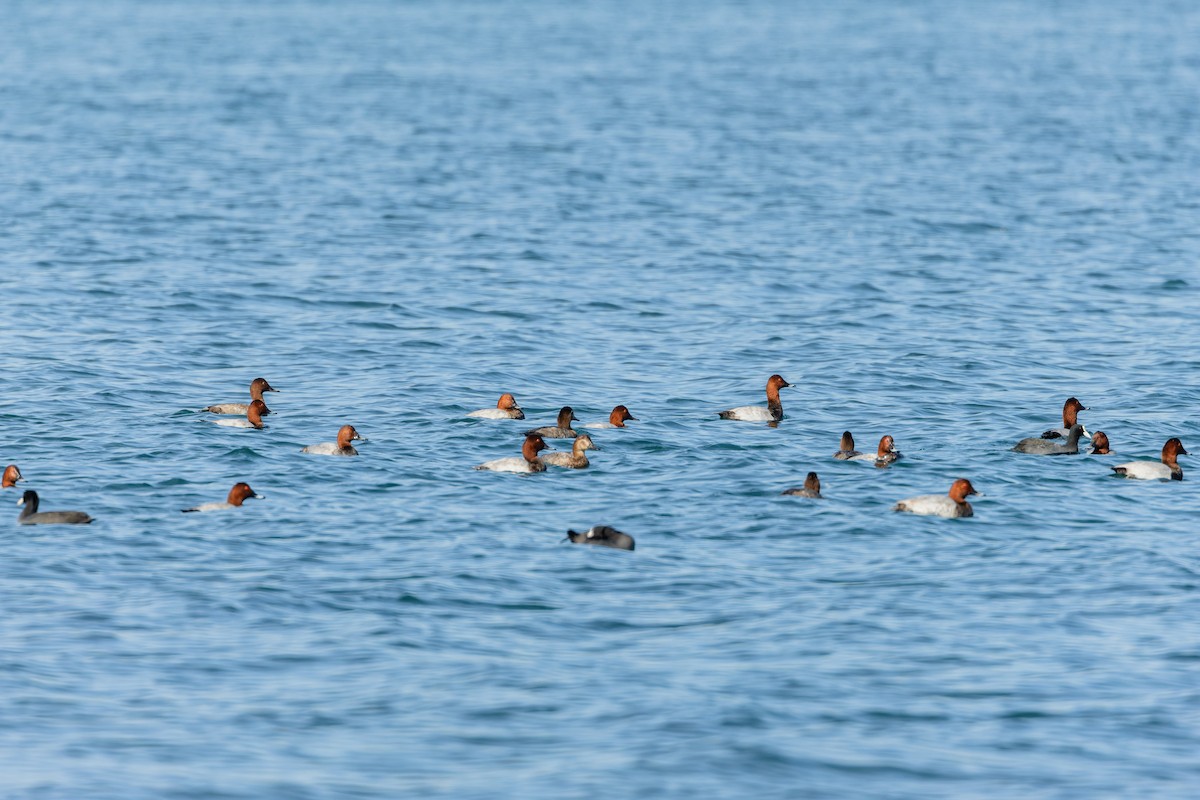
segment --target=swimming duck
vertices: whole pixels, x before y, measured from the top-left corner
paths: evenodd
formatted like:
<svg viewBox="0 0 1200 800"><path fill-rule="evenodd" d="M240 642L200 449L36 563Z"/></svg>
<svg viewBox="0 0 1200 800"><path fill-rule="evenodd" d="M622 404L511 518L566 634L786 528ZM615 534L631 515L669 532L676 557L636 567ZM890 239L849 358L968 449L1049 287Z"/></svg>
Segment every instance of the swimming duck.
<svg viewBox="0 0 1200 800"><path fill-rule="evenodd" d="M339 429L336 442L327 442L306 446L301 451L302 453L339 456L357 456L358 452L351 444L352 440L368 441L361 437L354 427L347 424Z"/></svg>
<svg viewBox="0 0 1200 800"><path fill-rule="evenodd" d="M1178 455L1188 455L1179 438L1171 438L1163 445L1160 462L1141 460L1110 467L1117 475L1128 478L1146 480L1183 480L1183 472L1177 460Z"/></svg>
<svg viewBox="0 0 1200 800"><path fill-rule="evenodd" d="M902 500L893 507L893 511L913 513L919 515L929 515L947 518L960 518L973 516L973 510L965 496L979 494L967 479L958 479L952 485L947 495L923 495Z"/></svg>
<svg viewBox="0 0 1200 800"><path fill-rule="evenodd" d="M624 422L632 420L637 421L636 417L632 416L627 407L623 405L617 405L611 412L607 422L591 423L582 426L586 429L625 428Z"/></svg>
<svg viewBox="0 0 1200 800"><path fill-rule="evenodd" d="M770 377L766 384L767 406L744 406L718 412L719 418L747 421L760 421L777 422L784 417L779 394L779 389L793 386L776 373Z"/></svg>
<svg viewBox="0 0 1200 800"><path fill-rule="evenodd" d="M226 502L215 502L203 504L190 508L182 509L183 512L207 512L228 509L242 506L244 500L252 498L263 500L263 496L257 494L246 482L238 482L229 491Z"/></svg>
<svg viewBox="0 0 1200 800"><path fill-rule="evenodd" d="M881 439L875 454L861 453L849 457L849 460L873 462L876 467L883 468L900 459L902 455L895 447L893 436L885 435Z"/></svg>
<svg viewBox="0 0 1200 800"><path fill-rule="evenodd" d="M810 471L806 477L803 487L794 487L786 490L781 494L786 495L800 496L817 499L822 499L820 481L817 473Z"/></svg>
<svg viewBox="0 0 1200 800"><path fill-rule="evenodd" d="M1096 455L1110 455L1112 453L1107 435L1103 431L1098 431L1091 436L1091 444L1092 448L1090 453Z"/></svg>
<svg viewBox="0 0 1200 800"><path fill-rule="evenodd" d="M4 470L2 478L2 488L7 488L14 487L17 481L25 481L18 468L15 464L10 464Z"/></svg>
<svg viewBox="0 0 1200 800"><path fill-rule="evenodd" d="M262 416L266 409L265 403L261 400L254 400L248 406L245 418L213 420L214 424L226 427L247 428L262 429L264 426L262 422Z"/></svg>
<svg viewBox="0 0 1200 800"><path fill-rule="evenodd" d="M545 464L574 469L581 469L589 466L589 461L584 453L587 449L598 450L589 435L583 434L574 439L571 453L559 451L548 453L540 458Z"/></svg>
<svg viewBox="0 0 1200 800"><path fill-rule="evenodd" d="M1077 424L1078 412L1087 410L1076 397L1070 397L1065 401L1062 413L1063 427L1048 430L1042 433L1041 438L1048 439L1064 438L1069 436L1071 428ZM1085 428L1084 436L1088 435Z"/></svg>
<svg viewBox="0 0 1200 800"><path fill-rule="evenodd" d="M486 408L470 412L465 416L473 418L494 419L525 419L524 414L511 393L504 393L500 397L495 408Z"/></svg>
<svg viewBox="0 0 1200 800"><path fill-rule="evenodd" d="M547 469L542 459L538 457L538 452L548 448L541 435L532 432L527 434L522 446L522 456L497 459L475 466L474 469L481 470L521 473L543 472Z"/></svg>
<svg viewBox="0 0 1200 800"><path fill-rule="evenodd" d="M559 411L556 425L537 428L527 431L525 435L536 434L546 438L574 438L579 434L569 426L571 422L577 420L572 408L564 405Z"/></svg>
<svg viewBox="0 0 1200 800"><path fill-rule="evenodd" d="M224 403L211 405L203 409L203 411L220 415L245 415L249 407L248 403ZM270 385L266 379L260 377L253 380L250 385L251 403L255 400L263 401L263 392L279 392ZM265 407L265 400L262 412L263 416L270 414L270 410Z"/></svg>
<svg viewBox="0 0 1200 800"><path fill-rule="evenodd" d="M848 460L863 454L856 450L854 440L850 431L846 431L842 434L840 442L839 450L833 454L834 458L840 460Z"/></svg>

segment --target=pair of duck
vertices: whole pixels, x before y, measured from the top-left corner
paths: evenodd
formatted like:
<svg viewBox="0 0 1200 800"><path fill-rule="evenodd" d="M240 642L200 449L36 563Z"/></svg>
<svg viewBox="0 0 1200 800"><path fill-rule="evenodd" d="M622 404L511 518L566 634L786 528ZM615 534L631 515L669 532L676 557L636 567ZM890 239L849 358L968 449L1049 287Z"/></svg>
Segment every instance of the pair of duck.
<svg viewBox="0 0 1200 800"><path fill-rule="evenodd" d="M885 468L901 458L901 453L896 449L894 439L891 435L884 435L881 439L875 454L865 453L856 450L854 440L850 431L845 431L842 435L839 446L839 450L832 455L836 460L872 461L877 468Z"/></svg>
<svg viewBox="0 0 1200 800"><path fill-rule="evenodd" d="M892 509L893 511L950 518L973 517L973 507L965 500L968 495L979 495L968 479L957 479L951 486L947 495L922 495L899 501ZM823 499L819 477L816 472L809 472L803 486L786 490L781 494L818 499Z"/></svg>
<svg viewBox="0 0 1200 800"><path fill-rule="evenodd" d="M475 466L477 470L517 473L545 472L548 465L572 469L586 469L590 463L586 455L586 450L600 450L588 434L579 434L571 427L571 423L579 420L570 406L565 406L560 409L555 425L526 430L521 456L497 459ZM469 413L468 417L492 419L524 419L524 414L510 393L505 393L500 398L495 409L483 409ZM594 423L584 426L588 428L624 428L625 421L636 420L625 405L617 405L611 412L607 423ZM571 452L550 452L543 456L539 454L548 448L545 438L572 438L573 443Z"/></svg>
<svg viewBox="0 0 1200 800"><path fill-rule="evenodd" d="M559 451L551 452L539 457L540 452L549 448L542 435L535 432L528 432L522 445L522 455L518 457L508 457L489 461L475 466L476 470L517 473L534 473L547 471L547 464L570 469L586 469L590 463L585 453L586 450L599 450L589 435L584 434L574 438L571 452Z"/></svg>
<svg viewBox="0 0 1200 800"><path fill-rule="evenodd" d="M1078 412L1089 410L1076 398L1071 396L1065 401L1063 409L1063 427L1045 431L1041 437L1032 437L1020 440L1012 449L1018 452L1039 455L1073 455L1079 453L1079 442L1082 437L1090 436L1092 447L1090 453L1094 455L1112 455L1108 437L1102 430L1090 435L1078 420ZM1178 455L1189 455L1179 438L1173 437L1166 441L1162 448L1159 461L1139 460L1109 467L1119 476L1139 480L1183 480L1183 471L1178 462ZM1059 438L1065 438L1064 442L1058 443Z"/></svg>

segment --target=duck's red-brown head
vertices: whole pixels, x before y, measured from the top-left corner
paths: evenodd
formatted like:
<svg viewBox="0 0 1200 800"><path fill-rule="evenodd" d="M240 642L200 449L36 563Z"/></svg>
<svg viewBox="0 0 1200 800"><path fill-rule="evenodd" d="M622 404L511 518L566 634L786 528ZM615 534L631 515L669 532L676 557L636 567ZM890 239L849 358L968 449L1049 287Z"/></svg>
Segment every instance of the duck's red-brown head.
<svg viewBox="0 0 1200 800"><path fill-rule="evenodd" d="M263 400L263 392L278 392L278 390L274 389L266 379L260 377L253 380L250 385L250 393L252 400Z"/></svg>
<svg viewBox="0 0 1200 800"><path fill-rule="evenodd" d="M231 505L240 507L245 499L255 498L262 499L246 482L239 482L232 487L227 498L227 502Z"/></svg>
<svg viewBox="0 0 1200 800"><path fill-rule="evenodd" d="M974 495L979 494L973 487L969 480L965 479L957 479L950 488L948 493L951 499L960 504L966 502L967 495Z"/></svg>
<svg viewBox="0 0 1200 800"><path fill-rule="evenodd" d="M1063 417L1064 427L1068 429L1077 424L1077 420L1078 412L1088 410L1076 397L1070 397L1065 402L1063 409Z"/></svg>
<svg viewBox="0 0 1200 800"><path fill-rule="evenodd" d="M268 413L265 403L260 399L255 399L250 404L247 411L247 419L253 427L259 429L263 428L262 418L263 414Z"/></svg>
<svg viewBox="0 0 1200 800"><path fill-rule="evenodd" d="M1170 438L1164 445L1162 450L1161 459L1163 463L1173 467L1177 467L1177 455L1189 455L1179 438Z"/></svg>
<svg viewBox="0 0 1200 800"><path fill-rule="evenodd" d="M614 408L610 414L609 423L615 427L624 427L624 422L628 420L638 420L629 411L627 407L623 405L619 405Z"/></svg>
<svg viewBox="0 0 1200 800"><path fill-rule="evenodd" d="M351 440L361 440L362 438L353 426L347 424L342 426L339 430L337 436L337 445L339 449L345 449L351 447Z"/></svg>
<svg viewBox="0 0 1200 800"><path fill-rule="evenodd" d="M893 437L890 435L885 435L880 440L877 451L877 457L881 458L896 451Z"/></svg>
<svg viewBox="0 0 1200 800"><path fill-rule="evenodd" d="M525 459L530 462L536 461L538 457L538 452L548 448L545 442L540 434L533 433L527 434L522 447L522 454Z"/></svg>
<svg viewBox="0 0 1200 800"><path fill-rule="evenodd" d="M779 398L779 390L793 385L789 383L778 374L774 374L768 380L766 384L766 393L769 401L774 402L778 402Z"/></svg>
<svg viewBox="0 0 1200 800"><path fill-rule="evenodd" d="M497 408L503 410L521 410L514 397L511 393L503 393L500 397L497 403Z"/></svg>
<svg viewBox="0 0 1200 800"><path fill-rule="evenodd" d="M1091 442L1094 454L1098 454L1105 455L1110 454L1110 444L1107 435L1101 431L1097 431L1092 435Z"/></svg>
<svg viewBox="0 0 1200 800"><path fill-rule="evenodd" d="M853 451L855 444L851 431L845 431L841 437L839 450L844 451Z"/></svg>
<svg viewBox="0 0 1200 800"><path fill-rule="evenodd" d="M23 477L15 464L10 464L4 469L2 480L2 488L8 488L13 487L17 481L24 481Z"/></svg>
<svg viewBox="0 0 1200 800"><path fill-rule="evenodd" d="M562 428L570 428L570 423L578 419L570 406L565 406L561 408L557 418L557 427Z"/></svg>

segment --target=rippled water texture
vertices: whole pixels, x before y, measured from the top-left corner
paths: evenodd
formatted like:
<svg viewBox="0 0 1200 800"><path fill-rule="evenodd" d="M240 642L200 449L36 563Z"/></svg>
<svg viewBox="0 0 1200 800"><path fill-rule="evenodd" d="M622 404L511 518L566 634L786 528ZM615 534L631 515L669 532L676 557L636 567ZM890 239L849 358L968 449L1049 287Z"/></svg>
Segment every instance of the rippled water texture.
<svg viewBox="0 0 1200 800"><path fill-rule="evenodd" d="M1186 2L957 3L115 2L7 3L0 26L0 461L17 463L47 508L82 508L98 518L90 527L18 527L10 488L0 564L0 794L8 799L688 797L725 798L1195 797L1200 781L1200 564L1197 556L1198 462L1185 458L1183 483L1140 483L1111 477L1108 463L1156 455L1171 435L1198 453L1200 11ZM583 421L600 420L619 402L639 418L625 430L597 430L591 469L522 476L475 472L471 465L519 453L520 432L570 403ZM1009 452L1014 441L1053 426L1071 394L1120 455L1041 458ZM893 515L896 499L943 491L960 475L984 492L970 521ZM242 399L258 374L277 386L266 431L219 429L197 408ZM719 409L761 401L767 376L790 379L779 427L718 420ZM888 470L830 459L844 428L866 449L890 432L906 458ZM635 536L634 553L562 544L565 531L607 522ZM368 437L357 460L299 455L346 422ZM219 499L240 479L265 496L232 513L181 515L179 509ZM526 423L463 418L511 390L529 415ZM779 496L811 469L821 474L826 501Z"/></svg>

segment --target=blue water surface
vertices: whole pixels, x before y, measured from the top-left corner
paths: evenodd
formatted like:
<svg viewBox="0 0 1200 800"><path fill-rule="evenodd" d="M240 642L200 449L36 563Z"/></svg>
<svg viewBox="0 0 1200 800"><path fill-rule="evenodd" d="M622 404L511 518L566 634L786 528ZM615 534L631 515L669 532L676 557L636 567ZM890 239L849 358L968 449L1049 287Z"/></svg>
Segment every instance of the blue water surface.
<svg viewBox="0 0 1200 800"><path fill-rule="evenodd" d="M46 508L82 508L98 518L90 527L18 527L11 488L0 556L0 796L7 798L734 798L1195 797L1200 786L1200 481L1186 457L1182 484L1119 480L1108 465L1156 455L1171 435L1200 453L1200 200L1200 7L1184 2L516 2L63 2L5 3L0 40L0 462L18 464ZM639 418L625 430L596 430L591 469L521 476L473 471L475 463L518 454L522 431L569 403L583 421L601 420L620 402ZM1051 427L1071 394L1119 455L1040 458L1010 452L1013 442ZM265 431L217 428L200 407L240 399L259 374L279 388ZM972 520L893 515L896 499L944 490L959 476L981 489ZM779 427L719 420L715 411L758 401L772 372L793 382ZM865 450L890 433L906 458L886 471L830 458L846 428ZM605 522L636 537L634 553L562 544L565 531ZM368 437L357 460L299 455L347 422ZM221 515L178 512L223 497L241 479L267 497ZM465 419L507 390L526 408L527 422ZM779 495L812 469L822 476L824 502Z"/></svg>

